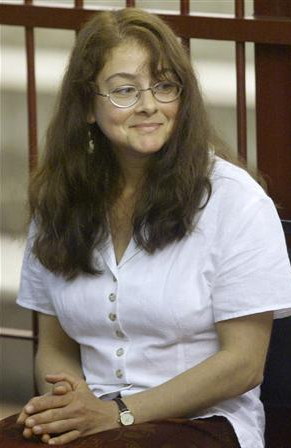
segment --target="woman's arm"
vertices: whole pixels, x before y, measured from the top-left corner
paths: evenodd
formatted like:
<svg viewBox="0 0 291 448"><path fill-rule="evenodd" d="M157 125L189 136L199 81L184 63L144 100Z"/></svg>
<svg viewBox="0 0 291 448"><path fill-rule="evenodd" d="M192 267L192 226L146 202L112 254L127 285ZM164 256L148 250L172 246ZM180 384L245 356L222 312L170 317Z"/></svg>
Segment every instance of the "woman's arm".
<svg viewBox="0 0 291 448"><path fill-rule="evenodd" d="M181 417L195 414L220 402L242 394L258 385L262 382L265 362L272 326L273 312L267 312L219 322L215 325L219 338L220 350L215 354L201 363L163 384L143 392L126 397L124 401L135 417L136 423L172 417Z"/></svg>
<svg viewBox="0 0 291 448"><path fill-rule="evenodd" d="M80 378L84 377L81 366L79 345L66 334L59 323L57 317L40 313L38 313L39 333L39 339L36 357L36 370L35 372L37 385L38 389L41 394L51 391L51 385L45 381L45 376L50 373L66 372Z"/></svg>
<svg viewBox="0 0 291 448"><path fill-rule="evenodd" d="M272 325L272 312L268 312L220 322L216 325L221 349L215 354L201 363L161 385L140 393L125 397L124 401L135 416L135 422L140 423L153 420L194 415L200 411L225 400L239 395L256 386L262 382L265 361ZM65 380L72 384L74 392L58 397L53 397L53 402L44 397L40 400L32 400L33 410L32 414L33 424L28 426L38 427L38 434L50 433L64 433L55 437L50 441L58 444L67 443L78 437L112 428L118 426L117 419L117 407L115 403L102 401L92 396L83 380L76 380L65 374L60 376L58 380ZM53 409L53 412L46 413L46 409Z"/></svg>
<svg viewBox="0 0 291 448"><path fill-rule="evenodd" d="M35 367L35 372L34 372L39 393L49 395L61 395L72 390L71 384L67 381L61 381L57 382L45 379L47 375L53 373L64 372L74 375L74 377L82 379L83 375L80 359L79 345L66 334L60 325L58 319L54 316L38 313L38 319L39 333ZM24 407L18 418L18 423L24 423L29 416ZM30 438L33 434L31 428L25 428L23 434L26 438ZM50 438L46 433L42 437L42 442L47 442Z"/></svg>

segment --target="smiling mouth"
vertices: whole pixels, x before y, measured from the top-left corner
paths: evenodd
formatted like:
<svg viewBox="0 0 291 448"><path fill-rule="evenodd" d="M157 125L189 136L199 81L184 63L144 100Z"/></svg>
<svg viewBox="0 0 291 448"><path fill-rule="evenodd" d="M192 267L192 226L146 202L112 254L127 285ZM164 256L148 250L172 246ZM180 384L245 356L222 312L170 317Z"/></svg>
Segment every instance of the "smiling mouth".
<svg viewBox="0 0 291 448"><path fill-rule="evenodd" d="M134 125L133 127L139 130L143 130L144 131L149 132L157 130L161 125L162 127L162 123L140 123L142 124Z"/></svg>

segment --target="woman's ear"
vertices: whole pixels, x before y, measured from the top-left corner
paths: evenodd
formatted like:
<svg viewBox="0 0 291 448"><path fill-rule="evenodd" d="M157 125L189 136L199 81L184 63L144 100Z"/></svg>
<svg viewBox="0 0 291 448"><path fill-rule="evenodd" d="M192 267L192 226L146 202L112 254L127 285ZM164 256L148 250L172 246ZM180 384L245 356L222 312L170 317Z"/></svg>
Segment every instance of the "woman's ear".
<svg viewBox="0 0 291 448"><path fill-rule="evenodd" d="M87 123L90 124L94 124L96 121L96 119L93 111L91 110L90 110L87 115Z"/></svg>
<svg viewBox="0 0 291 448"><path fill-rule="evenodd" d="M94 106L94 101L90 101L90 102L87 114L86 120L88 124L94 124L96 122Z"/></svg>

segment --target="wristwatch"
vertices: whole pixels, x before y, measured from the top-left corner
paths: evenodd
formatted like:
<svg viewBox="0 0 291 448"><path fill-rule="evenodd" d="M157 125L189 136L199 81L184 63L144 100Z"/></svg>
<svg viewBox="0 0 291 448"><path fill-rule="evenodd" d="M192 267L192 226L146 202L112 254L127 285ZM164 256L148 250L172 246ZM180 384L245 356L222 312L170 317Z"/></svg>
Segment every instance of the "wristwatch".
<svg viewBox="0 0 291 448"><path fill-rule="evenodd" d="M124 426L128 426L133 424L135 419L134 418L133 414L131 412L127 407L123 401L119 398L114 398L113 401L115 401L117 403L119 411L119 418L118 422L122 425Z"/></svg>

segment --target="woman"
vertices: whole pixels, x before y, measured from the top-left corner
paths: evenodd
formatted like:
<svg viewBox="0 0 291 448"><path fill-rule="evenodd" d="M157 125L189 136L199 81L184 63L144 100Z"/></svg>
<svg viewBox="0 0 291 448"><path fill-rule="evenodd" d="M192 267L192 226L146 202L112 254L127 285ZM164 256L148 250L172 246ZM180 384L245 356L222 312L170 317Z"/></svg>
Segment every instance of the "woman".
<svg viewBox="0 0 291 448"><path fill-rule="evenodd" d="M157 16L132 8L95 15L79 34L64 80L57 110L48 132L45 158L31 183L30 202L32 223L23 265L18 304L39 311L39 345L36 360L36 375L40 397L31 399L17 420L25 425L24 436L37 435L49 444L68 443L78 437L97 433L107 441L105 446L119 447L116 441L109 444L111 434L128 434L137 425L152 421L158 438L167 424L167 434L181 434L182 439L173 446L224 447L263 448L264 414L259 395L274 311L279 316L291 314L290 270L281 226L273 204L256 182L242 169L222 159L213 139L195 77L186 53L171 30ZM162 446L159 438L150 446Z"/></svg>

